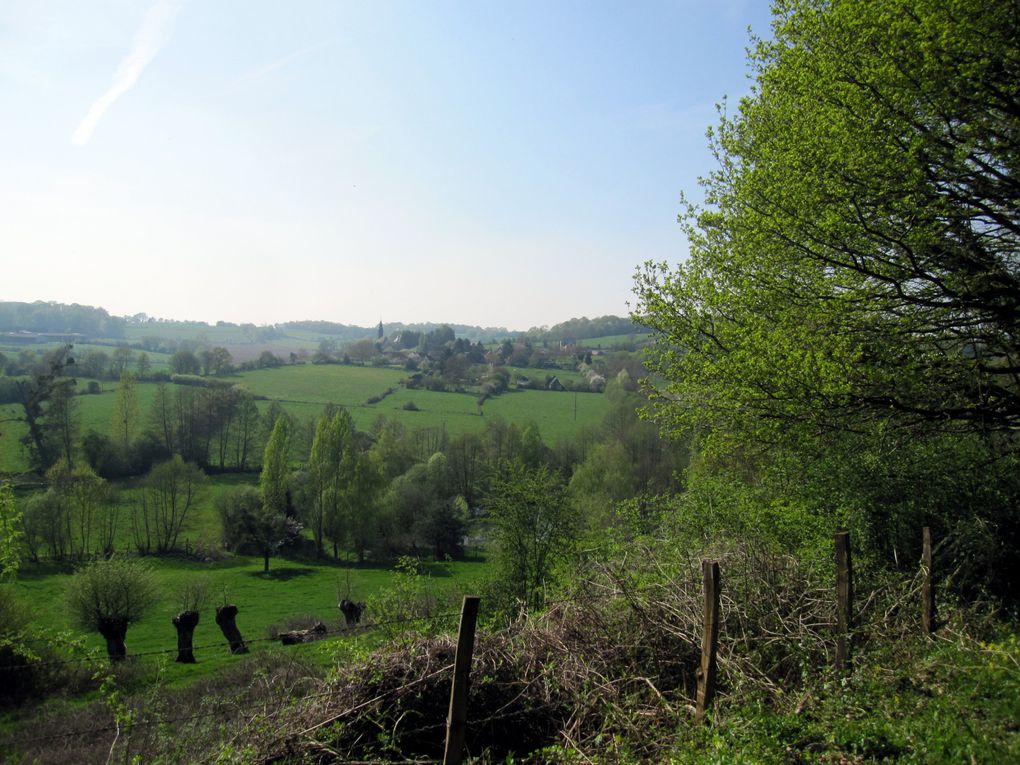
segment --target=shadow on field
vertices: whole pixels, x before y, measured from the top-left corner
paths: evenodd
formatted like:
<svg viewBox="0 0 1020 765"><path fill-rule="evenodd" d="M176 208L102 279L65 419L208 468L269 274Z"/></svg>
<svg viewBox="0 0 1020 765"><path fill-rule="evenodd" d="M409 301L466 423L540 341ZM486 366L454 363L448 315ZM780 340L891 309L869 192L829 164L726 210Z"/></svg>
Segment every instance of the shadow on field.
<svg viewBox="0 0 1020 765"><path fill-rule="evenodd" d="M279 581L287 581L294 578L302 576L308 576L316 573L315 569L304 567L287 567L283 568L272 569L268 572L260 571L250 571L246 573L250 576L266 580Z"/></svg>

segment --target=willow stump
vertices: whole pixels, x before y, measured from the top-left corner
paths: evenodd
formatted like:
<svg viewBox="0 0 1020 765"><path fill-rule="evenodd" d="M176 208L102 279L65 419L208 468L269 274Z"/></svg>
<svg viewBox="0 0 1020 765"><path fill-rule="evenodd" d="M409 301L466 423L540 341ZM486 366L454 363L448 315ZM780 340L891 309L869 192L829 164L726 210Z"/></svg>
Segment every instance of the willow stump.
<svg viewBox="0 0 1020 765"><path fill-rule="evenodd" d="M238 654L247 653L248 649L244 642L241 634L236 625L236 618L238 611L237 605L229 604L217 607L215 620L229 644L231 654Z"/></svg>
<svg viewBox="0 0 1020 765"><path fill-rule="evenodd" d="M199 611L182 611L172 618L172 622L177 632L178 653L175 661L181 663L196 663L193 651L193 632L199 622Z"/></svg>
<svg viewBox="0 0 1020 765"><path fill-rule="evenodd" d="M126 648L125 641L128 624L127 620L111 617L105 617L98 620L97 629L106 641L108 655L111 661L120 661L126 658Z"/></svg>

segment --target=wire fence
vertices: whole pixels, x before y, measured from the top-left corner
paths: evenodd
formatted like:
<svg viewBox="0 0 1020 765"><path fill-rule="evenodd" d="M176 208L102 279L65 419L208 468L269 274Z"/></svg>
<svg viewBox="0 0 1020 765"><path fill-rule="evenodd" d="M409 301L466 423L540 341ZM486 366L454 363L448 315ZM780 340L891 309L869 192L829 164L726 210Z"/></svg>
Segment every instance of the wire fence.
<svg viewBox="0 0 1020 765"><path fill-rule="evenodd" d="M267 710L265 701L247 704L232 700L216 703L209 709L184 715L172 716L157 714L147 718L128 717L119 721L111 710L113 718L109 724L85 727L36 737L16 739L19 745L26 746L58 740L77 740L109 734L119 736L152 726L181 725L204 719L229 716L234 718L246 714L259 715L264 722L284 712L284 705L274 711ZM296 733L285 734L285 729L278 729L278 738L305 738L321 729L388 701L453 670L454 664L445 665L419 678L389 689L372 698L332 714L319 722ZM455 619L460 612L450 611L436 614L401 617L317 632L309 644L333 638L353 637L386 627L420 625ZM55 660L31 660L23 663L0 666L0 671L23 670L46 666L102 663L110 665L110 658L97 652L92 655ZM472 726L482 726L545 709L552 710L554 705L532 705L525 709L502 712L514 702L510 701L490 716L472 720ZM401 737L413 737L445 729L448 723L443 720L399 732ZM123 658L131 660L178 653L178 646L129 653ZM290 700L296 705L336 695L335 689L321 692L303 694ZM596 596L590 594L584 597L562 598L548 601L546 605L550 607L589 602ZM192 651L224 648L229 643L225 640L193 646ZM280 643L278 636L245 639L244 644ZM437 760L417 759L413 760L377 760L387 765L402 762L423 765ZM647 587L648 592L659 588Z"/></svg>
<svg viewBox="0 0 1020 765"><path fill-rule="evenodd" d="M351 637L370 632L383 627L410 624L418 624L456 618L460 612L446 612L441 614L406 617L371 622L348 627L321 630L314 633L314 638L297 644L309 644L336 637ZM27 660L19 664L0 665L0 671L15 671L32 669L36 667L81 664L101 662L108 663L111 657L97 653L90 655L65 659ZM121 660L129 660L153 656L176 654L181 650L176 646L129 653L124 656ZM244 645L264 643L281 643L281 636L270 637L244 638ZM190 650L195 651L223 648L226 641L221 641L192 646ZM31 642L47 642L46 638ZM52 644L52 639L47 640Z"/></svg>
<svg viewBox="0 0 1020 765"><path fill-rule="evenodd" d="M450 611L438 614L412 616L381 620L375 620L349 627L344 626L334 629L327 628L307 643L319 642L326 639L340 637L352 637L386 627L437 621L459 617L459 612ZM543 606L548 608L589 603L602 597L645 595L664 590L662 583L635 587L616 586L603 588L597 592L590 592L583 596L563 597L545 600ZM91 655L62 659L29 659L18 664L0 665L0 671L15 671L31 669L37 667L97 663L111 661L109 656L97 652ZM130 660L154 656L177 654L180 649L176 646L128 653L121 659ZM54 637L46 637L17 639L17 643L23 645L54 645ZM244 638L244 645L281 642L280 636ZM192 652L223 648L225 640L191 646Z"/></svg>
<svg viewBox="0 0 1020 765"><path fill-rule="evenodd" d="M297 694L288 697L288 704L279 704L273 710L264 699L254 704L235 699L212 704L212 708L177 716L168 716L160 713L120 719L111 711L113 720L109 723L36 738L18 739L20 745L29 745L54 740L115 734L114 745L121 734L158 725L181 725L198 720L215 717L229 717L236 722L239 717L250 714L250 718L234 735L236 740L256 719L263 726L286 710L309 704L317 699L341 696L336 687L321 692ZM319 719L298 729L284 725L277 728L271 737L276 745L327 746L316 740L317 732L371 709L393 702L400 696L453 670L454 664L445 663L425 675L384 690L367 699L350 704L339 711L330 711ZM603 582L599 587L588 586L583 592L544 601L548 610L570 605L586 605L611 597L621 597L631 602L647 595L662 595L677 586L667 578L648 584L632 584L618 579ZM483 716L471 716L471 727L478 729L518 717L546 713L550 716L563 713L562 701L544 701L531 697L524 705L514 708L519 698L525 694L532 679L520 687L520 692ZM313 632L309 642L342 637L351 637L389 626L423 625L453 619L459 613L450 611L436 614L408 616ZM398 731L398 727L405 718L405 711L393 723L392 738L408 740L448 727L450 720L437 721ZM107 656L94 655L68 659L28 661L21 664L4 666L0 670L18 670L40 666L110 661ZM176 646L127 654L128 660L178 653ZM225 643L221 640L192 647L194 651L223 648ZM281 642L278 636L247 639L244 644ZM376 760L380 763L410 762L423 763L436 760ZM814 626L821 630L836 625L820 623ZM631 677L626 682L643 680L651 685L647 678ZM656 646L640 646L635 644L636 648L655 650Z"/></svg>

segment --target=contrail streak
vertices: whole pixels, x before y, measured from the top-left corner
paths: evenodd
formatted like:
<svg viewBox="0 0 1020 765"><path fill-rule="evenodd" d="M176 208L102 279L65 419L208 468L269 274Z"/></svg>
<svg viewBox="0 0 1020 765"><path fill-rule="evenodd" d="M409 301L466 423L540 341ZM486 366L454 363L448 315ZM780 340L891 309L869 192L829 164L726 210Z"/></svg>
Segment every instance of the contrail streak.
<svg viewBox="0 0 1020 765"><path fill-rule="evenodd" d="M178 0L159 0L147 13L134 38L132 49L119 65L110 88L92 104L89 110L72 135L72 143L81 146L88 142L102 117L115 100L127 92L135 85L143 71L170 37L173 21L180 7Z"/></svg>

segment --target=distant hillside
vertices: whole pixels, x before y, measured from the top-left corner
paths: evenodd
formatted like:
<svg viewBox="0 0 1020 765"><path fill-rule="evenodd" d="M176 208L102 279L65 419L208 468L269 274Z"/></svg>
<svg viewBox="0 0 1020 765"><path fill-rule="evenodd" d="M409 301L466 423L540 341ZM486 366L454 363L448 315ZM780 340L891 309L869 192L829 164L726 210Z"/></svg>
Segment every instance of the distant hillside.
<svg viewBox="0 0 1020 765"><path fill-rule="evenodd" d="M388 337L404 331L427 333L444 326L450 327L457 337L462 337L474 341L501 339L517 336L524 333L509 330L504 327L483 327L472 325L435 323L431 322L421 323L383 322L384 332ZM282 323L276 327L284 331L291 329L317 333L342 341L358 340L368 336L374 337L378 327L363 327L326 321L306 320Z"/></svg>
<svg viewBox="0 0 1020 765"><path fill-rule="evenodd" d="M0 333L77 334L89 339L138 339L143 328L146 336L198 339L222 343L238 342L263 343L282 338L290 332L311 333L343 343L352 342L377 335L377 326L365 327L321 320L306 320L259 326L249 323L236 324L222 321L211 324L199 321L154 318L143 313L127 317L112 317L104 308L38 301L32 302L0 302ZM548 328L533 328L527 332L513 331L506 328L435 322L411 323L383 322L384 333L389 337L405 331L427 333L444 326L450 327L458 338L486 342L526 336L534 340L563 341L644 333L648 330L625 317L603 316L592 319L585 317L573 318Z"/></svg>
<svg viewBox="0 0 1020 765"><path fill-rule="evenodd" d="M528 331L527 336L543 340L556 341L570 340L577 341L591 338L646 333L648 329L628 318L610 315L589 319L585 317L571 319L548 328L534 328Z"/></svg>
<svg viewBox="0 0 1020 765"><path fill-rule="evenodd" d="M125 319L110 316L106 310L77 304L68 305L59 303L37 301L32 303L18 302L0 302L0 333L23 332L53 334L77 334L94 337L118 338L123 336L126 323Z"/></svg>

